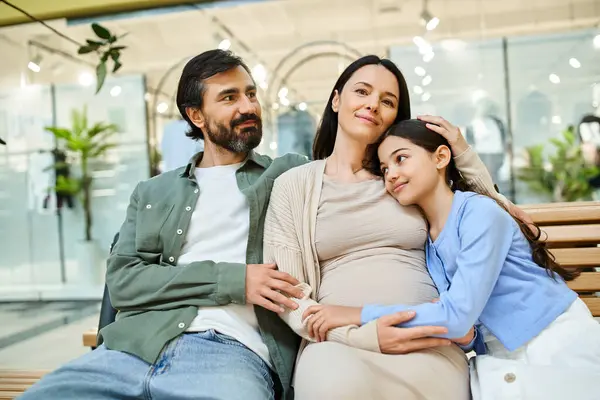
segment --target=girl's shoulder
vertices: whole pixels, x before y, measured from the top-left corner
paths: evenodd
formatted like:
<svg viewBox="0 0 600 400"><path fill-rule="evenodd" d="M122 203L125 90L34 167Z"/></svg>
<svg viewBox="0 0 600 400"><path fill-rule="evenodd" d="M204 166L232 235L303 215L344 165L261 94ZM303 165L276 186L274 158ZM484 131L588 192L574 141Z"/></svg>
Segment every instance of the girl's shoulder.
<svg viewBox="0 0 600 400"><path fill-rule="evenodd" d="M478 193L467 191L455 191L455 198L459 199L458 216L460 221L466 215L477 217L479 216L487 221L499 219L511 218L509 213L495 200L487 196Z"/></svg>

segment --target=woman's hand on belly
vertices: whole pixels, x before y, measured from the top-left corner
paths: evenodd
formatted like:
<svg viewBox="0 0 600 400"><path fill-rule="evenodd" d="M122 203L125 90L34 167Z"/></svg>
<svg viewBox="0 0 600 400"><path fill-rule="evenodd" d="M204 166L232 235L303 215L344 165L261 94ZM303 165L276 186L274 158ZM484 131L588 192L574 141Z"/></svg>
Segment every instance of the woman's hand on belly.
<svg viewBox="0 0 600 400"><path fill-rule="evenodd" d="M326 341L327 333L330 330L338 327L350 325L361 326L361 315L362 307L335 306L331 305L316 305L307 308L302 317L307 324L307 328L309 335L319 342Z"/></svg>

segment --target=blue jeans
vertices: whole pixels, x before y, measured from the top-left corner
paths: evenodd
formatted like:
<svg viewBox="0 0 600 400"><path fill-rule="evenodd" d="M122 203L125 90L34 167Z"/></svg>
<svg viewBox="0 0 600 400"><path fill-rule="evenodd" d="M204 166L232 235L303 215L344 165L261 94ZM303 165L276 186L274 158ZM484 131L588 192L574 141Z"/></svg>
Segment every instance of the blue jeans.
<svg viewBox="0 0 600 400"><path fill-rule="evenodd" d="M230 337L211 330L205 332L184 334L170 342L163 350L154 364L149 364L138 358L126 353L107 349L104 345L47 375L18 398L22 400L43 399L80 400L132 399L157 400L161 399L262 400L274 399L274 386L270 368L260 357L239 342Z"/></svg>

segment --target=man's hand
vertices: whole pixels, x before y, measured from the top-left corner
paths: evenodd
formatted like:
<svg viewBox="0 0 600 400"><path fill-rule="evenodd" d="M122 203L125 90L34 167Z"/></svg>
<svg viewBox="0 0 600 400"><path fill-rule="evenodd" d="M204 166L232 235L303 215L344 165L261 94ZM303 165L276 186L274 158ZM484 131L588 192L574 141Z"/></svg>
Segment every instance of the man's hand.
<svg viewBox="0 0 600 400"><path fill-rule="evenodd" d="M447 333L447 328L436 326L424 326L408 328L404 328L396 327L396 325L409 321L416 315L412 310L407 312L400 312L382 317L377 320L377 326L379 345L381 352L387 354L403 354L435 347L446 346L450 345L451 341L447 339L430 337L434 335L441 335Z"/></svg>
<svg viewBox="0 0 600 400"><path fill-rule="evenodd" d="M297 303L287 297L302 298L303 294L301 290L294 286L301 283L289 274L284 272L278 271L275 264L251 264L247 266L246 281L246 302L250 304L255 304L274 312L281 313L285 311L284 306L290 309L294 310L298 307Z"/></svg>
<svg viewBox="0 0 600 400"><path fill-rule="evenodd" d="M348 325L361 325L361 307L353 307L326 305L315 305L306 309L302 317L303 320L308 319L307 324L308 334L319 342L326 341L326 336L328 331L335 328Z"/></svg>

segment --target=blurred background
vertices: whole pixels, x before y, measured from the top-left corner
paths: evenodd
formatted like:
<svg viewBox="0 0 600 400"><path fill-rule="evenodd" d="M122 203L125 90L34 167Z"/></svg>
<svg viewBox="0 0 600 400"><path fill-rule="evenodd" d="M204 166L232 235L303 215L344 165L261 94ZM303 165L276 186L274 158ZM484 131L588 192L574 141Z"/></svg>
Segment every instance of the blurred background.
<svg viewBox="0 0 600 400"><path fill-rule="evenodd" d="M241 1L79 0L0 0L0 136L7 144L0 146L0 339L0 366L52 368L86 350L81 344L81 331L97 325L98 302L102 296L104 264L110 243L123 220L130 195L137 182L186 163L190 155L203 147L184 138L185 124L179 118L175 102L176 83L186 60L210 48L230 49L247 62L258 85L263 111L264 138L258 150L275 157L293 151L308 155L319 119L337 76L353 60L368 53L388 57L400 67L409 83L413 116L424 113L441 115L458 126L488 167L501 192L518 204L599 199L600 131L600 0L253 0Z"/></svg>

